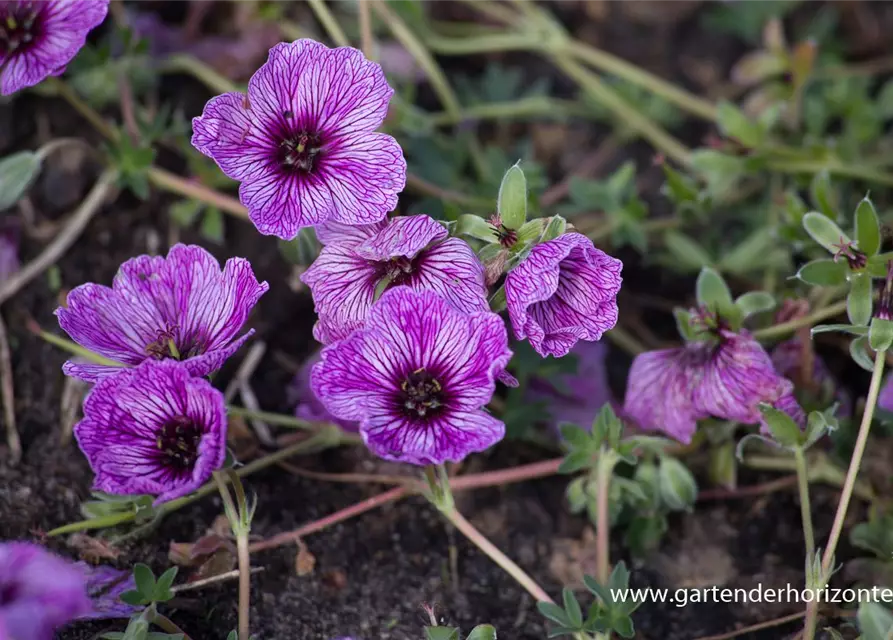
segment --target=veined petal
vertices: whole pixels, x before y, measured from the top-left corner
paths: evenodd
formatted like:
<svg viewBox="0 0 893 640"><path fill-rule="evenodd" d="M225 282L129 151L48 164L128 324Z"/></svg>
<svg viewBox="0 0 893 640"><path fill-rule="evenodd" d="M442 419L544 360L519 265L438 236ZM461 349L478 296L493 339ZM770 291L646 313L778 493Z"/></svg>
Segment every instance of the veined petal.
<svg viewBox="0 0 893 640"><path fill-rule="evenodd" d="M412 258L434 241L446 238L448 233L445 227L430 217L423 215L394 217L376 233L364 241L356 245L355 250L357 254L369 260L382 261L397 257L403 257Z"/></svg>
<svg viewBox="0 0 893 640"><path fill-rule="evenodd" d="M489 311L483 266L467 243L457 238L448 238L423 251L419 256L416 266L416 272L412 282L414 288L421 290L430 290L439 294L456 308L469 313Z"/></svg>

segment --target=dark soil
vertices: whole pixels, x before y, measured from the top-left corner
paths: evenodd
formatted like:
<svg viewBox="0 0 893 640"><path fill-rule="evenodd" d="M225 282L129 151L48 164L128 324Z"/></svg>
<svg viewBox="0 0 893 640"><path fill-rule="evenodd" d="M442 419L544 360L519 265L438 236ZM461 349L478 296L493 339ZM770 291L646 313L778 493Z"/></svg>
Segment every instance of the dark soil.
<svg viewBox="0 0 893 640"><path fill-rule="evenodd" d="M466 629L484 621L495 625L502 639L542 640L547 630L530 597L497 566L449 528L423 499L414 498L372 512L309 537L305 543L317 562L312 573L300 578L295 571L296 546L260 553L252 561L265 570L252 578L252 629L258 640L326 639L348 635L366 639L417 640L426 621L422 604L433 604L443 621ZM58 263L62 291L51 291L49 279L40 277L3 308L12 343L17 417L25 448L24 462L13 468L0 448L0 539L33 539L49 529L80 519L79 504L90 495L91 471L73 442L62 443L60 404L64 380L60 367L66 356L24 330L29 317L55 331L53 312L68 289L87 281L109 283L121 261L144 252L164 252L173 236L165 210L170 201L157 193L146 203L124 194L97 215L75 247ZM704 503L692 514L675 517L660 551L633 564L633 586L680 587L781 587L802 582L802 534L796 497L788 491L766 498ZM569 514L562 495L566 481L559 477L504 488L475 491L458 496L460 511L552 593L594 571L594 544L586 519ZM226 220L226 249L207 246L222 259L236 254L250 259L259 277L272 284L251 322L269 349L252 382L265 410L289 412L286 389L293 374L277 354L297 363L313 349L310 295L290 289L291 268L279 258L275 241L253 232L242 221ZM655 23L622 16L593 26L592 41L670 78L685 74L675 66L679 51L709 62L723 73L742 50L739 43L702 32L695 16L687 15L678 23ZM246 484L260 499L253 534L265 538L332 513L385 489L312 480L275 468L251 477ZM690 640L794 612L800 605L694 604L686 607L648 602L634 616L639 639ZM0 107L0 155L21 148L33 148L48 136L85 135L89 127L60 102L26 95ZM30 196L38 221L52 224L81 199L98 173L85 155L71 148L52 157ZM159 571L166 568L169 541L195 541L223 510L215 496L170 516L148 537L125 545L116 563L123 567L145 561ZM236 624L237 586L233 582L185 594L165 610L196 640L223 639ZM543 459L542 451L507 442L474 463L483 471ZM344 472L374 464L359 451L334 451L296 462L311 469ZM813 496L818 540L826 538L837 496L819 487ZM624 282L640 287L655 286L655 273L641 270L634 254L625 257ZM105 630L121 628L116 622L74 626L60 635L67 640L90 638ZM201 90L188 82L176 82L179 102L202 105ZM740 637L773 640L794 634L796 624ZM39 253L43 242L26 236L21 253L25 262ZM662 291L686 296L691 284L675 282ZM458 549L458 583L451 576L450 545ZM47 541L51 547L74 556L62 539ZM625 358L616 355L610 369L623 371ZM742 485L768 479L743 473ZM618 543L612 550L613 560L626 556ZM232 363L218 377L224 383L232 373ZM692 130L689 137L695 142L704 131ZM182 241L202 242L184 233Z"/></svg>

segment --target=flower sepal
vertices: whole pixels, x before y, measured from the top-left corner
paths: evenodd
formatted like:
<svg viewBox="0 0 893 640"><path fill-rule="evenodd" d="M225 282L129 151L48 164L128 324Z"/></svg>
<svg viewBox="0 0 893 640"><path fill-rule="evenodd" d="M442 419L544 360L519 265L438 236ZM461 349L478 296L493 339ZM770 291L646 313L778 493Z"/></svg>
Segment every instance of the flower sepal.
<svg viewBox="0 0 893 640"><path fill-rule="evenodd" d="M466 236L481 240L489 244L499 244L499 236L497 230L494 225L478 215L472 214L461 214L452 226L451 231L452 235L457 236Z"/></svg>
<svg viewBox="0 0 893 640"><path fill-rule="evenodd" d="M527 218L527 183L526 178L519 165L515 164L507 171L502 180L499 190L497 204L497 211L503 226L507 229L515 231L523 226Z"/></svg>
<svg viewBox="0 0 893 640"><path fill-rule="evenodd" d="M887 351L893 343L893 321L876 317L871 319L868 333L869 345L875 351Z"/></svg>

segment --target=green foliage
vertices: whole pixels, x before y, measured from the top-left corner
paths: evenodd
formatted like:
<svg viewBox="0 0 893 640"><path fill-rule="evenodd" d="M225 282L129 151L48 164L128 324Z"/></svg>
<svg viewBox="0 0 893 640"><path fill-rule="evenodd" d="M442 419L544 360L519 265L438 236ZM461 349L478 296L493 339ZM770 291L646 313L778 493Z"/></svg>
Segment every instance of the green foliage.
<svg viewBox="0 0 893 640"><path fill-rule="evenodd" d="M134 566L133 573L137 589L124 592L120 597L125 603L133 605L147 605L166 602L173 598L171 587L178 571L178 567L171 567L156 579L151 569L145 564L139 563Z"/></svg>
<svg viewBox="0 0 893 640"><path fill-rule="evenodd" d="M23 195L36 178L41 168L41 158L39 154L29 151L21 151L0 159L0 211L8 208L15 204Z"/></svg>
<svg viewBox="0 0 893 640"><path fill-rule="evenodd" d="M462 640L461 632L459 628L443 626L427 626L425 629L425 640ZM481 624L474 627L469 634L465 636L465 640L497 640L497 634L496 630L492 625L486 624Z"/></svg>

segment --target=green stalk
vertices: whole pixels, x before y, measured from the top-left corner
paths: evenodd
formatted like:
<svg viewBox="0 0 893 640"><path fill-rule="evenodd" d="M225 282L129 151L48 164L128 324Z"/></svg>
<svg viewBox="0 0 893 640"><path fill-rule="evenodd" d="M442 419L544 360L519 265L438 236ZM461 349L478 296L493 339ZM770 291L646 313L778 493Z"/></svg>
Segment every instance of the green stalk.
<svg viewBox="0 0 893 640"><path fill-rule="evenodd" d="M334 43L339 47L346 46L350 46L350 42L345 33L340 26L337 20L323 0L308 0L308 3L325 30Z"/></svg>
<svg viewBox="0 0 893 640"><path fill-rule="evenodd" d="M846 311L846 301L843 300L822 309L820 309L808 315L752 332L753 337L759 340L766 340L780 337L793 332L798 329L814 325L822 321L840 314Z"/></svg>
<svg viewBox="0 0 893 640"><path fill-rule="evenodd" d="M811 514L809 490L809 478L804 451L798 447L794 451L797 474L799 495L800 499L801 515L804 534L807 567L811 564L815 555L815 540Z"/></svg>

